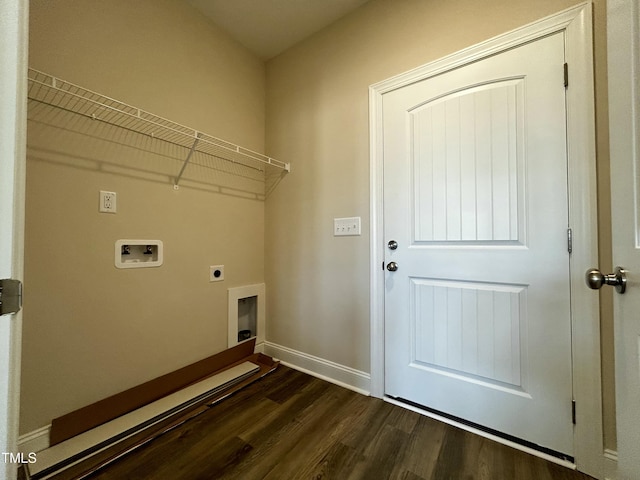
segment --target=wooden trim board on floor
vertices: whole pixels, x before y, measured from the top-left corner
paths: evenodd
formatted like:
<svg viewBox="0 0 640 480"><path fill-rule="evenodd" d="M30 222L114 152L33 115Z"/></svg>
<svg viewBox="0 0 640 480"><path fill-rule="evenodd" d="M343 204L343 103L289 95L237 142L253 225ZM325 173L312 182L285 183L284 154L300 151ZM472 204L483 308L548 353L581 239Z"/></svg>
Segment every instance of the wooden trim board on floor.
<svg viewBox="0 0 640 480"><path fill-rule="evenodd" d="M47 476L41 477L37 480L80 480L86 478L167 433L199 415L208 411L212 407L257 380L272 372L278 367L279 363L262 354L255 354L247 359L260 366L260 371L233 387L203 401L196 403L182 411L165 419L150 427L142 430L111 446L97 452L87 459L79 461L60 472L53 473Z"/></svg>
<svg viewBox="0 0 640 480"><path fill-rule="evenodd" d="M255 339L223 351L175 371L164 375L127 390L52 420L50 440L51 447L83 432L91 429L168 395L242 361L254 353Z"/></svg>
<svg viewBox="0 0 640 480"><path fill-rule="evenodd" d="M243 380L247 377L259 371L259 367L251 362L246 362L162 398L94 428L55 445L39 453L36 462L29 466L29 472L35 478L68 462L72 463L91 453L97 449L101 449L129 436L139 430L139 425L143 428L154 424L170 415L181 412L186 408L199 401L203 396L227 387L230 382L235 384L236 379Z"/></svg>
<svg viewBox="0 0 640 480"><path fill-rule="evenodd" d="M177 391L167 394L156 400L94 427L38 453L37 462L25 466L25 471L29 478L40 479L81 479L205 411L214 404L276 369L279 363L262 353L251 354L236 361L238 352L244 352L252 342L246 342L230 356L226 350L218 359L222 358L231 363L226 365L217 362L215 371ZM133 392L135 399L140 399L143 385L111 397L120 402L115 406L110 406L107 399L82 409L82 415L69 414L71 419L82 419L85 425L92 423L89 413L97 405L103 405L112 412L132 403L131 399L123 401L123 393ZM192 379L188 371L183 378ZM200 365L213 357L192 365ZM98 411L100 419L105 417Z"/></svg>

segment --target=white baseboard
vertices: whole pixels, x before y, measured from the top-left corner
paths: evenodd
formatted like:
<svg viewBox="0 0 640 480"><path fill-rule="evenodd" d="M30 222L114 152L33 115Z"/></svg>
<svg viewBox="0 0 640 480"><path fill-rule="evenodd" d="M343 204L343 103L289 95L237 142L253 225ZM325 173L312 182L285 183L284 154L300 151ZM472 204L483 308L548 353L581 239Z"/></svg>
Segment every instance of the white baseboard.
<svg viewBox="0 0 640 480"><path fill-rule="evenodd" d="M370 374L321 358L267 341L265 344L265 353L281 361L282 364L327 381L365 395L370 395Z"/></svg>
<svg viewBox="0 0 640 480"><path fill-rule="evenodd" d="M47 449L50 445L50 435L51 425L47 425L31 432L20 436L18 440L18 448L19 452L26 454L38 452Z"/></svg>
<svg viewBox="0 0 640 480"><path fill-rule="evenodd" d="M605 480L617 480L617 474L618 454L616 450L605 449L604 454L604 476Z"/></svg>

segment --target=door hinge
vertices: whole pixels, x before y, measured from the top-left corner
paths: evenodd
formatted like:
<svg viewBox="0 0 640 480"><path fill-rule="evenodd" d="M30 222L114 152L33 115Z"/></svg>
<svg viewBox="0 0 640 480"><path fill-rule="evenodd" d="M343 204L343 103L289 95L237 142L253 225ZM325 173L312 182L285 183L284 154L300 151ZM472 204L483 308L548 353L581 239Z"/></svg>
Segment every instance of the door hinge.
<svg viewBox="0 0 640 480"><path fill-rule="evenodd" d="M564 87L567 88L569 84L568 69L568 63L564 63L564 67L563 65L564 71Z"/></svg>
<svg viewBox="0 0 640 480"><path fill-rule="evenodd" d="M569 228L567 230L567 243L568 253L570 254L572 253L573 241L572 230L573 229Z"/></svg>
<svg viewBox="0 0 640 480"><path fill-rule="evenodd" d="M572 422L575 426L576 422L576 401L574 400L572 400Z"/></svg>
<svg viewBox="0 0 640 480"><path fill-rule="evenodd" d="M3 315L16 313L21 309L22 303L22 284L19 280L9 279L2 279L0 282L0 315Z"/></svg>

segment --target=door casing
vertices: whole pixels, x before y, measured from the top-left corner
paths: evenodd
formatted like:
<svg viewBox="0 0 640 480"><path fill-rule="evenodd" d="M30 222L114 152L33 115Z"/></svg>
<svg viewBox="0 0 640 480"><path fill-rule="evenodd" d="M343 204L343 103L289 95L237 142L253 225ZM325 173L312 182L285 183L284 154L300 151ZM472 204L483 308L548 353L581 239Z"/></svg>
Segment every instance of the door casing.
<svg viewBox="0 0 640 480"><path fill-rule="evenodd" d="M566 92L569 195L569 215L573 238L573 247L570 261L571 277L571 308L573 376L573 388L576 405L576 424L574 430L575 462L578 469L600 479L603 465L600 355L599 300L585 285L583 275L587 268L597 263L597 233L594 90L592 39L592 3L584 3L558 13L373 85L369 89L370 120L371 256L370 300L371 318L371 395L384 399L384 272L382 268L385 257L384 242L383 190L382 101L384 94L415 82L424 80L444 72L556 32L565 32L565 57L569 70L569 85Z"/></svg>
<svg viewBox="0 0 640 480"><path fill-rule="evenodd" d="M24 0L11 0L0 2L0 87L4 95L0 98L0 214L3 224L0 230L0 278L12 278L23 281L26 150L26 127L27 93L26 82L28 34L28 2ZM17 454L18 446L19 403L21 350L22 313L0 316L0 452ZM0 461L0 478L14 479L17 475L17 464L3 457Z"/></svg>

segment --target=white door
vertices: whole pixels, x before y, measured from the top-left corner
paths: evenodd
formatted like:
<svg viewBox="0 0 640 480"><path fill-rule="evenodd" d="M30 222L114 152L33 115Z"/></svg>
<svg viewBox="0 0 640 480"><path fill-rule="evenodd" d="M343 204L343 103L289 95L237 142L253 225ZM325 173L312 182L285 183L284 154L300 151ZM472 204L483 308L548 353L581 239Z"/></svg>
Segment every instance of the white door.
<svg viewBox="0 0 640 480"><path fill-rule="evenodd" d="M610 137L611 165L613 251L613 264L628 269L628 289L623 295L616 294L614 301L616 369L618 480L640 480L640 288L640 181L638 175L640 168L640 95L637 75L640 70L639 50L640 44L640 14L637 0L607 0L608 41Z"/></svg>
<svg viewBox="0 0 640 480"><path fill-rule="evenodd" d="M567 162L563 33L558 33L385 94L383 104L384 182L384 242L397 241L397 249L387 249L386 266L398 268L385 274L385 393L570 456L573 452L569 253L567 238L568 219Z"/></svg>
<svg viewBox="0 0 640 480"><path fill-rule="evenodd" d="M27 34L27 2L23 0L3 0L0 5L0 92L0 188L0 278L22 278L22 235L24 220L24 176L26 141L26 56ZM17 466L15 462L17 451L21 319L19 314L0 316L0 454L0 479L16 479ZM14 459L5 454L14 454Z"/></svg>

